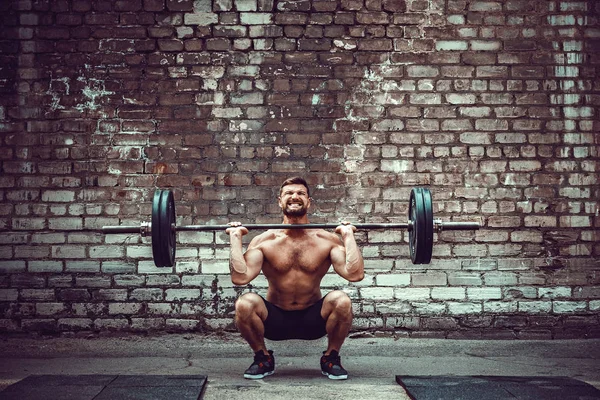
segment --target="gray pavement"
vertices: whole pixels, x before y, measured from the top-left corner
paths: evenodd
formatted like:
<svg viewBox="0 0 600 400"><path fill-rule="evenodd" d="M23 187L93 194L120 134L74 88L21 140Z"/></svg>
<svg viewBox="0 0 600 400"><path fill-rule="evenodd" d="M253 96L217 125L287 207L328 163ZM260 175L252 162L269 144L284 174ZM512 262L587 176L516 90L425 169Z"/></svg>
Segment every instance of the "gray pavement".
<svg viewBox="0 0 600 400"><path fill-rule="evenodd" d="M268 342L276 357L276 374L262 380L252 381L243 379L242 374L252 361L252 353L238 335L206 336L191 334L166 334L152 337L130 336L107 338L1 338L0 343L0 390L30 375L46 374L57 375L108 374L145 375L208 375L204 399L283 399L292 400L317 399L409 399L404 390L395 381L395 375L458 376L488 375L493 376L558 376L574 378L600 388L600 339L575 340L527 341L416 339L396 339L389 337L348 338L341 352L343 364L351 376L347 381L332 381L321 375L319 367L319 358L326 345L326 340L307 341Z"/></svg>

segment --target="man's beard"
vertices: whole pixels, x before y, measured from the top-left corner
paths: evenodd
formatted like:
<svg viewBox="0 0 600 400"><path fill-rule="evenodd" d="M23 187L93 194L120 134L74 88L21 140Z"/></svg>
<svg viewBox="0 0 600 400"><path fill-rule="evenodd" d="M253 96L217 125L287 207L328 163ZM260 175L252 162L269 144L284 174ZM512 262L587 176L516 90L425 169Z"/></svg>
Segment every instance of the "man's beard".
<svg viewBox="0 0 600 400"><path fill-rule="evenodd" d="M292 217L301 217L307 214L307 208L302 203L300 208L294 209L290 209L288 208L289 204L283 208L283 213L285 216ZM292 203L295 204L300 204L298 203Z"/></svg>

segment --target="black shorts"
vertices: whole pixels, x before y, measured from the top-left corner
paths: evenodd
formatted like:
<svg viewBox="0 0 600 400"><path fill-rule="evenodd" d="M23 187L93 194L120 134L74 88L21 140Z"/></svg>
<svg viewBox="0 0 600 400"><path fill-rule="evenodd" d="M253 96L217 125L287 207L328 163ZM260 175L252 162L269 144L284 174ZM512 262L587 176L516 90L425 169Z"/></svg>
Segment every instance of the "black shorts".
<svg viewBox="0 0 600 400"><path fill-rule="evenodd" d="M269 314L264 322L265 333L264 334L265 338L277 341L282 340L293 339L312 340L320 338L326 335L326 321L322 318L321 313L324 297L320 301L303 310L284 310L262 298Z"/></svg>

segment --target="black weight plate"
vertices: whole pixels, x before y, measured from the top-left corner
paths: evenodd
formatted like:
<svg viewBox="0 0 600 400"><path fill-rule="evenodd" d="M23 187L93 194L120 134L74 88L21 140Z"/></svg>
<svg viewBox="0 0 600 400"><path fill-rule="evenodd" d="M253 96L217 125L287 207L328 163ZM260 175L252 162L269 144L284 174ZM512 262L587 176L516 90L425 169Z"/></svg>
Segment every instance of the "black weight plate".
<svg viewBox="0 0 600 400"><path fill-rule="evenodd" d="M423 207L424 213L424 242L423 240L421 263L424 264L429 264L431 261L433 249L434 228L433 219L433 215L432 198L430 190L427 188L422 188Z"/></svg>
<svg viewBox="0 0 600 400"><path fill-rule="evenodd" d="M176 233L173 228L175 224L175 211L174 198L172 192L169 190L164 190L161 196L161 209L160 228L159 226L162 243L161 247L163 252L164 267L172 267L175 261L176 239Z"/></svg>
<svg viewBox="0 0 600 400"><path fill-rule="evenodd" d="M412 224L411 230L409 232L409 246L411 259L414 264L422 264L423 252L422 246L425 239L425 214L423 208L422 188L412 188L409 200L409 220Z"/></svg>
<svg viewBox="0 0 600 400"><path fill-rule="evenodd" d="M155 191L152 204L151 233L151 239L153 259L156 267L161 267L165 264L164 257L164 253L161 249L161 242L162 244L160 228L161 208L161 199L163 191L159 189Z"/></svg>

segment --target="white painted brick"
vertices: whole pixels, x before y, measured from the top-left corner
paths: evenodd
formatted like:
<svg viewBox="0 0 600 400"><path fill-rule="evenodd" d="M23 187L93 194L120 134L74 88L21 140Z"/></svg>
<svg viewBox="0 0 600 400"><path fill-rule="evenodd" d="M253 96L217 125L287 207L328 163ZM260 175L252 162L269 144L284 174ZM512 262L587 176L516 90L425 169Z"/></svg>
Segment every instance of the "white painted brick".
<svg viewBox="0 0 600 400"><path fill-rule="evenodd" d="M113 286L118 287L140 287L145 285L146 281L144 276L126 272L118 274L113 275Z"/></svg>
<svg viewBox="0 0 600 400"><path fill-rule="evenodd" d="M441 94L431 93L419 93L415 94L412 94L409 96L410 104L425 104L423 105L432 104L441 104ZM428 130L433 130L433 124L431 128L425 128L425 121L419 120L419 125Z"/></svg>
<svg viewBox="0 0 600 400"><path fill-rule="evenodd" d="M139 235L125 234L111 234L109 235L104 235L104 240L106 244L132 244L138 243L140 239ZM149 237L147 238L141 239L144 242L151 243L151 239Z"/></svg>
<svg viewBox="0 0 600 400"><path fill-rule="evenodd" d="M460 300L465 299L465 288L459 287L433 287L431 290L431 298L435 300Z"/></svg>
<svg viewBox="0 0 600 400"><path fill-rule="evenodd" d="M390 287L380 288L382 287L375 287L373 288L360 288L360 294L362 299L371 300L389 300L394 298L394 289Z"/></svg>
<svg viewBox="0 0 600 400"><path fill-rule="evenodd" d="M219 23L218 22L218 14L210 12L198 12L194 13L184 13L184 25L192 25L207 26Z"/></svg>
<svg viewBox="0 0 600 400"><path fill-rule="evenodd" d="M95 258L109 259L114 258L123 258L125 254L125 248L112 245L110 246L91 246L89 250L90 257Z"/></svg>
<svg viewBox="0 0 600 400"><path fill-rule="evenodd" d="M110 277L98 276L75 276L75 287L96 288L109 288L111 285L111 281Z"/></svg>
<svg viewBox="0 0 600 400"><path fill-rule="evenodd" d="M538 298L537 288L530 286L517 286L511 287L504 288L503 293L504 291L504 297L508 299L523 299L521 298L530 299L534 299Z"/></svg>
<svg viewBox="0 0 600 400"><path fill-rule="evenodd" d="M272 13L255 13L242 12L240 15L240 21L242 25L267 25L272 23L273 15Z"/></svg>
<svg viewBox="0 0 600 400"><path fill-rule="evenodd" d="M229 265L229 260L202 260L201 268L202 274L225 274L230 272Z"/></svg>
<svg viewBox="0 0 600 400"><path fill-rule="evenodd" d="M417 300L425 300L430 299L431 289L423 287L424 288L398 288L394 289L394 298L400 300L412 301Z"/></svg>
<svg viewBox="0 0 600 400"><path fill-rule="evenodd" d="M152 261L140 261L138 264L138 273L141 274L169 274L173 272L173 267L169 268L162 267L160 268L155 266L154 262Z"/></svg>
<svg viewBox="0 0 600 400"><path fill-rule="evenodd" d="M407 76L412 77L437 77L440 71L438 67L425 65L413 65L406 67Z"/></svg>
<svg viewBox="0 0 600 400"><path fill-rule="evenodd" d="M323 278L321 282L321 287L329 288L333 288L342 287L348 284L348 281L336 274L327 273ZM371 280L372 282L372 277Z"/></svg>
<svg viewBox="0 0 600 400"><path fill-rule="evenodd" d="M118 261L103 261L101 265L101 271L105 273L114 274L136 273L136 265L130 261L120 260Z"/></svg>
<svg viewBox="0 0 600 400"><path fill-rule="evenodd" d="M71 245L62 245L60 246L52 246L52 257L61 259L62 258L68 259L77 258L86 258L85 247L81 246Z"/></svg>
<svg viewBox="0 0 600 400"><path fill-rule="evenodd" d="M64 233L33 233L31 239L31 243L39 243L60 244L66 242L66 238Z"/></svg>
<svg viewBox="0 0 600 400"><path fill-rule="evenodd" d="M438 40L435 44L436 50L441 51L460 51L468 49L468 41L448 40Z"/></svg>
<svg viewBox="0 0 600 400"><path fill-rule="evenodd" d="M198 248L184 247L178 247L177 250L177 258L190 258L197 259L199 256L198 252ZM229 254L228 252L222 256L217 258L227 258ZM210 254L206 254L208 255L200 258L214 258L216 257L210 257Z"/></svg>
<svg viewBox="0 0 600 400"><path fill-rule="evenodd" d="M517 302L500 302L493 301L489 302L483 302L484 312L497 313L513 313L517 312Z"/></svg>
<svg viewBox="0 0 600 400"><path fill-rule="evenodd" d="M470 42L471 50L478 51L496 51L501 49L502 43L501 41L493 41L475 40L471 40Z"/></svg>
<svg viewBox="0 0 600 400"><path fill-rule="evenodd" d="M81 230L83 227L83 222L81 218L69 217L63 218L48 218L48 225L49 229L56 230Z"/></svg>
<svg viewBox="0 0 600 400"><path fill-rule="evenodd" d="M75 194L73 191L57 190L47 190L42 192L42 201L47 202L58 202L69 203L75 201Z"/></svg>
<svg viewBox="0 0 600 400"><path fill-rule="evenodd" d="M378 313L387 315L390 314L410 314L411 310L411 306L406 302L400 302L394 301L396 302L384 303L376 303L375 306ZM365 311L363 306L363 312Z"/></svg>
<svg viewBox="0 0 600 400"><path fill-rule="evenodd" d="M583 301L552 301L552 311L555 313L570 313L585 312L587 307L587 303Z"/></svg>
<svg viewBox="0 0 600 400"><path fill-rule="evenodd" d="M483 281L481 276L482 275L476 272L453 272L448 274L448 284L452 286L478 286L482 285Z"/></svg>
<svg viewBox="0 0 600 400"><path fill-rule="evenodd" d="M130 300L143 301L161 301L163 298L163 290L158 288L139 288L137 289L133 289L129 297Z"/></svg>
<svg viewBox="0 0 600 400"><path fill-rule="evenodd" d="M12 230L41 230L45 228L46 218L12 218Z"/></svg>
<svg viewBox="0 0 600 400"><path fill-rule="evenodd" d="M600 300L593 300L589 302L589 307L590 311L600 311Z"/></svg>
<svg viewBox="0 0 600 400"><path fill-rule="evenodd" d="M442 315L446 313L446 303L411 303L414 308L414 312L417 314L438 315Z"/></svg>
<svg viewBox="0 0 600 400"><path fill-rule="evenodd" d="M541 298L555 299L556 298L566 298L571 297L572 291L570 287L539 287L538 290L538 297Z"/></svg>
<svg viewBox="0 0 600 400"><path fill-rule="evenodd" d="M144 246L130 245L126 247L126 255L127 257L136 258L152 258L152 247L150 246Z"/></svg>
<svg viewBox="0 0 600 400"><path fill-rule="evenodd" d="M84 227L87 229L99 229L105 226L118 225L118 221L116 218L98 217L88 217L84 219Z"/></svg>
<svg viewBox="0 0 600 400"><path fill-rule="evenodd" d="M354 319L351 326L355 329L364 329L383 328L384 326L383 318L378 318L374 317L364 318L359 317Z"/></svg>
<svg viewBox="0 0 600 400"><path fill-rule="evenodd" d="M549 301L518 301L518 311L528 313L549 313L552 309L552 303Z"/></svg>
<svg viewBox="0 0 600 400"><path fill-rule="evenodd" d="M178 261L175 266L175 272L178 273L195 273L193 274L199 273L200 267L200 266L198 261L185 261L181 260L183 261Z"/></svg>
<svg viewBox="0 0 600 400"><path fill-rule="evenodd" d="M86 260L82 261L67 261L65 264L65 272L100 272L100 262L96 261L91 261Z"/></svg>
<svg viewBox="0 0 600 400"><path fill-rule="evenodd" d="M458 15L454 14L456 15L448 15L447 19L448 23L452 24L453 25L461 25L465 24L465 16L463 15Z"/></svg>
<svg viewBox="0 0 600 400"><path fill-rule="evenodd" d="M200 289L167 289L165 292L165 300L168 301L193 300L199 299L201 296Z"/></svg>
<svg viewBox="0 0 600 400"><path fill-rule="evenodd" d="M215 236L213 232L197 232L185 231L178 233L178 242L182 244L193 244L197 245L204 244L213 244Z"/></svg>
<svg viewBox="0 0 600 400"><path fill-rule="evenodd" d="M410 285L410 279L411 275L407 273L400 274L380 274L376 276L376 284L379 286L406 286Z"/></svg>
<svg viewBox="0 0 600 400"><path fill-rule="evenodd" d="M501 288L497 287L479 287L477 288L467 288L467 299L472 300L498 300L502 298L502 292Z"/></svg>
<svg viewBox="0 0 600 400"><path fill-rule="evenodd" d="M473 94L466 94L452 93L450 94L446 94L445 96L448 103L456 105L465 104L475 104L476 102L476 96Z"/></svg>
<svg viewBox="0 0 600 400"><path fill-rule="evenodd" d="M448 309L448 313L454 315L478 314L482 312L483 308L482 303L467 303L451 302L447 302Z"/></svg>
<svg viewBox="0 0 600 400"><path fill-rule="evenodd" d="M369 272L381 271L383 272L387 271L391 271L394 265L393 261L391 260L379 260L367 259L363 261L365 265L365 270L369 270Z"/></svg>
<svg viewBox="0 0 600 400"><path fill-rule="evenodd" d="M591 227L591 221L590 217L586 216L562 216L559 218L561 227Z"/></svg>
<svg viewBox="0 0 600 400"><path fill-rule="evenodd" d="M484 281L486 285L493 286L498 286L517 285L517 278L516 274L512 273L502 272L488 272L484 274Z"/></svg>
<svg viewBox="0 0 600 400"><path fill-rule="evenodd" d="M441 270L445 271L456 270L461 270L461 261L457 259L437 259L434 257L443 256L450 256L450 246L438 245L436 244L434 248L433 255L431 262L428 266L427 270ZM442 252L445 248L449 251L445 254Z"/></svg>

